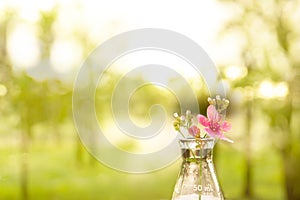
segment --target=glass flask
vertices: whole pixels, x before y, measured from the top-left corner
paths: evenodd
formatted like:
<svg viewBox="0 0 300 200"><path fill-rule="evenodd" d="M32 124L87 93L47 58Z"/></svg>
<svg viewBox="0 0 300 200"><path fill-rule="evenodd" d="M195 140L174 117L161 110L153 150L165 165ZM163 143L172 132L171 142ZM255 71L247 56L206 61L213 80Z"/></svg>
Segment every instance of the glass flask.
<svg viewBox="0 0 300 200"><path fill-rule="evenodd" d="M181 170L177 179L176 183L172 197L172 200L223 200L224 198L220 185L217 178L214 166L213 160L213 156L214 138L206 138L204 139L197 139L197 141L194 139L183 139L179 141L182 152L183 164L182 162Z"/></svg>

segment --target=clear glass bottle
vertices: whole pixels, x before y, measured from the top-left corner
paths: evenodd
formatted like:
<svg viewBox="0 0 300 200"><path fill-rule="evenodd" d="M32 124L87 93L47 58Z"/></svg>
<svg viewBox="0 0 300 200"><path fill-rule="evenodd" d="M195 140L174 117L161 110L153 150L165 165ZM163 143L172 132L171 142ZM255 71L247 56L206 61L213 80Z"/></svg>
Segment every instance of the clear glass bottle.
<svg viewBox="0 0 300 200"><path fill-rule="evenodd" d="M184 139L179 141L182 152L183 163L173 192L172 200L223 200L224 198L220 185L217 178L214 166L213 160L213 156L214 138L207 138L203 139L196 140L194 139Z"/></svg>

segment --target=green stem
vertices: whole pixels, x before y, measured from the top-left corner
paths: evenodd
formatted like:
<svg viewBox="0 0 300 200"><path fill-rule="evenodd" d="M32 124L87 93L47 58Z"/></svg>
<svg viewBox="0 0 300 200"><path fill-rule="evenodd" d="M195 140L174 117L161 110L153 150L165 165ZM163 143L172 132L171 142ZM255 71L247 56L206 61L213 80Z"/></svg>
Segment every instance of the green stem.
<svg viewBox="0 0 300 200"><path fill-rule="evenodd" d="M178 131L184 139L185 138L186 138L183 133L179 130Z"/></svg>

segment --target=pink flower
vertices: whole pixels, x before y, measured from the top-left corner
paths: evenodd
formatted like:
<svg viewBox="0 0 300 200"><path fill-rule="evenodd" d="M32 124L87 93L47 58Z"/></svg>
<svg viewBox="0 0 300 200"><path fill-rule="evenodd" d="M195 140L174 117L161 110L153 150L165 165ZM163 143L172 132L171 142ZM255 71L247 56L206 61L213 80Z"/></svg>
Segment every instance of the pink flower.
<svg viewBox="0 0 300 200"><path fill-rule="evenodd" d="M189 134L190 134L195 137L196 136L200 134L200 129L196 126L195 125L191 126L188 130Z"/></svg>
<svg viewBox="0 0 300 200"><path fill-rule="evenodd" d="M233 143L233 141L229 139L224 136L223 132L228 132L231 128L231 127L230 123L226 121L222 121L222 117L221 116L213 105L210 105L207 109L207 117L204 116L199 114L197 117L200 124L207 128L205 128L205 130L210 136L215 138L217 137L223 140Z"/></svg>

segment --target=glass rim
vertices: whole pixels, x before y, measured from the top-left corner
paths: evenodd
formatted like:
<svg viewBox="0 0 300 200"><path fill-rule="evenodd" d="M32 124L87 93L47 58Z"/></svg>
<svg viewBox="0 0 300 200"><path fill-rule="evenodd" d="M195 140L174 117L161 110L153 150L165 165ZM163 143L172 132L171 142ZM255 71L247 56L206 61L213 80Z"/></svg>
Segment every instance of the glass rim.
<svg viewBox="0 0 300 200"><path fill-rule="evenodd" d="M183 139L179 139L179 141L184 142L189 142L196 141L196 138L185 138ZM204 141L213 141L216 139L212 138L199 138L199 140Z"/></svg>

